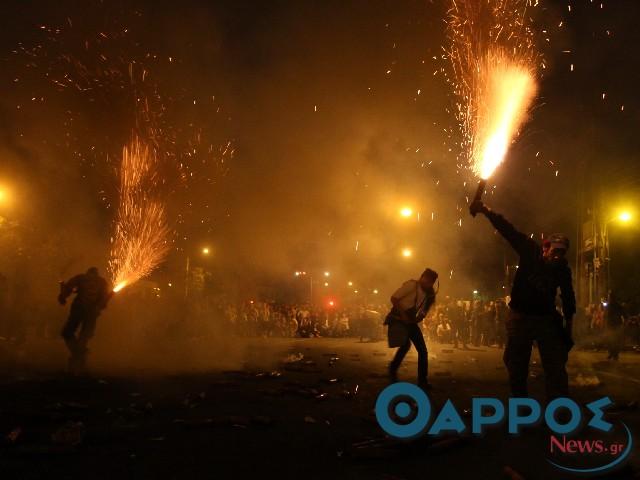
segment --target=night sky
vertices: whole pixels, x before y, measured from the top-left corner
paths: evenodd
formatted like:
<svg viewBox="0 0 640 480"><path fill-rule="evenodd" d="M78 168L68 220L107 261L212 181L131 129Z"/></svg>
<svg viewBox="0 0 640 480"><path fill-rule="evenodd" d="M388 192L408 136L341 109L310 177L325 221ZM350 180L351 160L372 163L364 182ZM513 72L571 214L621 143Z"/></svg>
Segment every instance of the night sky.
<svg viewBox="0 0 640 480"><path fill-rule="evenodd" d="M441 275L443 293L467 296L473 288L497 294L503 282L503 261L515 261L505 242L493 233L486 219L471 219L465 206L477 183L469 169L460 168L459 130L452 112L454 97L445 75L449 66L444 56L446 1L347 1L185 2L4 2L0 35L0 180L16 193L4 216L19 225L21 240L18 256L1 260L0 269L27 268L46 279L64 277L94 263L105 269L117 195L117 169L122 148L134 131L153 139L162 159L162 195L166 198L175 247L157 275L171 276L187 254L206 244L215 247L215 269L230 277L284 279L297 270L326 269L385 291L431 264ZM528 121L504 164L491 179L486 203L533 236L562 230L575 240L578 218L598 204L605 212L640 204L637 154L640 150L638 85L640 78L639 3L634 0L554 2L548 0L529 10L545 67L539 69L540 89ZM612 250L619 239L620 266L633 264L631 251L638 233L632 228L612 233ZM420 213L420 221L400 222L396 211L406 203ZM406 245L416 252L409 262L398 254Z"/></svg>

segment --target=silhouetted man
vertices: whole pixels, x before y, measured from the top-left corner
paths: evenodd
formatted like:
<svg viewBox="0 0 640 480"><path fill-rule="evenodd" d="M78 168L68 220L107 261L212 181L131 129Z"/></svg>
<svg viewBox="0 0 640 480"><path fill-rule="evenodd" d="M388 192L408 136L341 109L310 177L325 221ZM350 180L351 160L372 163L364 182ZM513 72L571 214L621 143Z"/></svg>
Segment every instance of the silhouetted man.
<svg viewBox="0 0 640 480"><path fill-rule="evenodd" d="M61 305L66 305L66 299L73 293L77 293L71 305L69 317L62 331L62 336L70 352L69 367L70 372L76 372L84 368L88 351L87 346L88 341L94 336L96 321L101 312L106 306L112 294L107 281L100 276L96 267L92 267L84 274L76 275L66 282L60 284L61 289L58 300ZM76 332L79 328L81 330L76 338Z"/></svg>
<svg viewBox="0 0 640 480"><path fill-rule="evenodd" d="M435 292L433 286L438 277L436 272L427 268L422 274L419 280L408 280L392 295L391 300L393 307L385 321L390 330L399 330L405 336L389 366L390 381L397 382L397 372L412 342L418 353L418 385L425 389L430 388L428 381L428 354L423 335L418 324L422 321L435 301Z"/></svg>
<svg viewBox="0 0 640 480"><path fill-rule="evenodd" d="M526 397L528 371L533 340L537 343L545 375L547 399L568 396L568 381L566 366L569 351L573 345L572 334L572 322L576 309L570 268L565 257L570 242L564 235L554 234L544 241L542 247L527 235L517 230L502 216L492 211L480 201L474 201L469 208L472 215L483 213L495 228L510 244L518 254L520 258L511 293L510 314L507 320L507 342L503 358L509 374L512 396L517 397ZM564 325L555 305L558 288L561 296Z"/></svg>

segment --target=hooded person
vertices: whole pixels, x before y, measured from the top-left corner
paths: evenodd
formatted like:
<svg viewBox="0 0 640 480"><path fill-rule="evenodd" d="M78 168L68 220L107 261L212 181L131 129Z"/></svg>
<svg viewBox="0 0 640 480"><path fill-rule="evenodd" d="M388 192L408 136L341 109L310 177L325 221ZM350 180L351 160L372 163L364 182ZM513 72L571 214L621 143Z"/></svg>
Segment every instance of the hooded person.
<svg viewBox="0 0 640 480"><path fill-rule="evenodd" d="M573 317L576 311L576 302L573 288L571 271L566 258L569 242L568 238L561 234L555 234L546 238L541 245L525 234L519 231L501 215L494 212L481 201L476 199L470 206L471 215L481 213L486 216L493 226L508 242L519 256L519 263L514 280L509 305L510 311L506 322L507 340L503 359L508 371L512 396L517 397L526 397L529 364L533 342L537 343L545 376L546 395L548 399L568 396L568 379L566 369L568 354L573 345L572 332ZM557 310L555 301L559 289L562 302L562 316Z"/></svg>
<svg viewBox="0 0 640 480"><path fill-rule="evenodd" d="M388 325L389 347L399 347L389 367L389 374L391 382L397 382L397 372L412 343L418 352L418 385L426 389L431 387L428 381L428 354L426 344L419 324L424 318L435 301L436 293L433 287L439 275L433 270L427 267L418 280L411 279L405 282L394 293L391 297L392 309L386 318L384 324Z"/></svg>

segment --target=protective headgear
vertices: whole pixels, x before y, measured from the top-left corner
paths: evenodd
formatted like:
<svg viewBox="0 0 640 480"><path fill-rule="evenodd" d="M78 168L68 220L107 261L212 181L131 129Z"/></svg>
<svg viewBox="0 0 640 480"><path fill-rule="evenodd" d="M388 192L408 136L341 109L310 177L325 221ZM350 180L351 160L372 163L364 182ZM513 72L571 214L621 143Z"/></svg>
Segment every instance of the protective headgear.
<svg viewBox="0 0 640 480"><path fill-rule="evenodd" d="M90 275L98 275L99 272L97 267L90 267L87 271L86 273Z"/></svg>

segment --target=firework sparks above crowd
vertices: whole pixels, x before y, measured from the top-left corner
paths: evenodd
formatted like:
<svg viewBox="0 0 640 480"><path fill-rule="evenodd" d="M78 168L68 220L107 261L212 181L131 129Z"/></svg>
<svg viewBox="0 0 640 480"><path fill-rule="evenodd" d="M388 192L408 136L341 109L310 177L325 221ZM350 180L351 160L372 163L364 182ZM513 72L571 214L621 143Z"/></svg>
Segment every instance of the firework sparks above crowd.
<svg viewBox="0 0 640 480"><path fill-rule="evenodd" d="M135 136L127 147L123 148L120 176L120 198L109 264L115 293L152 272L166 256L170 248L168 243L169 231L166 221L164 205L154 193L158 183L156 153Z"/></svg>
<svg viewBox="0 0 640 480"><path fill-rule="evenodd" d="M454 73L454 88L457 99L457 117L463 132L462 150L475 175L486 181L503 161L509 146L525 118L536 91L535 74L536 53L533 47L532 33L526 24L527 0L504 0L493 2L479 2L471 0L453 0L449 12L448 27L451 44L449 54Z"/></svg>

